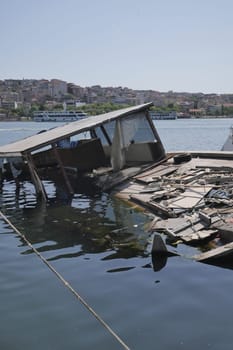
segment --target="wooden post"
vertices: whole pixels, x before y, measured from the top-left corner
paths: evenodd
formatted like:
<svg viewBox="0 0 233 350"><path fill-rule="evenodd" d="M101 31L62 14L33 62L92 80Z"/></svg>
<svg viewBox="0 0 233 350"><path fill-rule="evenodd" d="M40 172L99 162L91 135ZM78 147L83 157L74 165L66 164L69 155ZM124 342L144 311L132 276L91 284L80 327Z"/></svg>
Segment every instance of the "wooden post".
<svg viewBox="0 0 233 350"><path fill-rule="evenodd" d="M56 158L61 170L66 185L70 194L73 195L74 193L74 191L72 187L68 177L67 175L64 167L60 156L56 146L55 144L52 144L52 147Z"/></svg>
<svg viewBox="0 0 233 350"><path fill-rule="evenodd" d="M41 180L36 170L36 168L32 157L30 153L28 153L24 155L28 163L28 165L31 176L32 181L35 187L37 195L37 197L42 199L45 201L47 201L47 195L45 189Z"/></svg>

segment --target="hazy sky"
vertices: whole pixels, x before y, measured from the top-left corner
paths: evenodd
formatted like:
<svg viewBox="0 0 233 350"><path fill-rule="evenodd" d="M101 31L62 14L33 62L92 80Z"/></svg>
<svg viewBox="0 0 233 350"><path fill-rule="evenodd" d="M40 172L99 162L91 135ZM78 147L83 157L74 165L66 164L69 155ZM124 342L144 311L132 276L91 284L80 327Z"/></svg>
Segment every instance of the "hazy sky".
<svg viewBox="0 0 233 350"><path fill-rule="evenodd" d="M232 41L233 31L233 0L77 0L0 0L0 79L21 79L25 78L46 79L57 78L83 86L99 85L104 86L121 86L136 89L151 89L161 91L172 91L233 93L233 45Z"/></svg>

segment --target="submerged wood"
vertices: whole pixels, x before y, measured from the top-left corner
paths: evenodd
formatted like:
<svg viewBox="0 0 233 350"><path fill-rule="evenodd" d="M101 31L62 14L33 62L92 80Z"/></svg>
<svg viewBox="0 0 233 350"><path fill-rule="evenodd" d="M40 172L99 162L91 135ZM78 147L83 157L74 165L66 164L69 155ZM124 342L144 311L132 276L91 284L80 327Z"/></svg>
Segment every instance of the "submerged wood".
<svg viewBox="0 0 233 350"><path fill-rule="evenodd" d="M27 161L29 170L31 174L32 181L34 184L36 191L36 193L38 198L42 198L45 202L47 200L47 196L43 183L40 178L36 170L35 164L34 164L32 156L30 154L26 154L25 157Z"/></svg>
<svg viewBox="0 0 233 350"><path fill-rule="evenodd" d="M232 259L233 257L233 242L232 242L230 243L229 243L211 250L206 252L199 255L194 256L195 259L200 262L207 262L216 261L216 260L229 258Z"/></svg>

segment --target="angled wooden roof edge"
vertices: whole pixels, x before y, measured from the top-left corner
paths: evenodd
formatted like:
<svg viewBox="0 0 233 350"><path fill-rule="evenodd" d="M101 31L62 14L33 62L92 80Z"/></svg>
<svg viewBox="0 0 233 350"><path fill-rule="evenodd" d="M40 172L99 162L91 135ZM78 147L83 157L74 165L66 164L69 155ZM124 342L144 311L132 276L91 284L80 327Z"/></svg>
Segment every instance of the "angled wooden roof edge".
<svg viewBox="0 0 233 350"><path fill-rule="evenodd" d="M125 117L134 113L148 110L153 104L152 102L143 104L118 110L103 114L94 116L91 116L81 120L68 123L64 125L50 129L42 133L36 134L28 137L6 145L0 146L0 157L11 157L25 153L37 150L43 147L51 144L67 137L84 132L105 123L121 118Z"/></svg>

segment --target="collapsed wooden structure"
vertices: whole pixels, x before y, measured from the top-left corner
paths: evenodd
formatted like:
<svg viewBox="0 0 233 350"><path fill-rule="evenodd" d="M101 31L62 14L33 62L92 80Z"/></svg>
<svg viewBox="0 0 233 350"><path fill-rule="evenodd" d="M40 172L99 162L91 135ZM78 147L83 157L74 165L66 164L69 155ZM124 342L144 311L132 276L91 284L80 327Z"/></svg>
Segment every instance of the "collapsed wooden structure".
<svg viewBox="0 0 233 350"><path fill-rule="evenodd" d="M112 169L115 172L121 169L128 163L135 161L141 163L145 161L145 151L147 154L148 161L155 161L156 157L162 158L165 152L158 134L149 116L148 110L152 103L142 105L91 117L64 125L12 143L0 147L0 169L4 163L8 163L15 179L17 179L20 171L25 166L27 166L36 190L37 196L46 199L47 196L42 182L38 172L38 168L49 167L55 167L59 166L61 173L70 192L73 192L67 174L67 168L75 168L79 171L90 171L101 166L105 166ZM145 139L140 139L145 131ZM88 135L82 138L84 133ZM141 140L137 143L137 137Z"/></svg>
<svg viewBox="0 0 233 350"><path fill-rule="evenodd" d="M47 195L44 188L41 170L45 168L59 171L70 193L75 192L69 177L70 171L77 175L76 182L83 176L94 184L96 188L102 191L112 191L116 196L137 204L153 214L154 218L150 228L151 232L166 234L169 243L176 243L180 242L191 245L201 245L203 252L194 256L197 261L208 262L233 260L233 152L210 152L166 153L156 129L149 115L149 109L152 104L147 104L128 108L70 123L60 127L52 129L13 143L0 147L0 157L2 166L8 163L16 182L21 170L26 167L35 186L38 197L47 200ZM159 243L157 249L153 247L153 254L161 254ZM207 247L206 242L211 244Z"/></svg>
<svg viewBox="0 0 233 350"><path fill-rule="evenodd" d="M183 162L184 155L180 153L179 158L175 154L167 154L165 160L159 164L153 166L130 179L130 181L121 184L114 189L118 197L132 201L144 207L155 215L151 225L150 230L157 233L164 233L167 237L167 241L174 244L181 243L192 245L201 245L204 251L200 254L193 256L193 258L199 261L212 263L229 260L233 262L233 154L216 152L208 155L204 159L204 153L200 153L198 157L196 153L190 154L191 159ZM154 254L161 252L158 250L154 249ZM177 164L178 159L182 162ZM218 159L221 155L222 159Z"/></svg>

